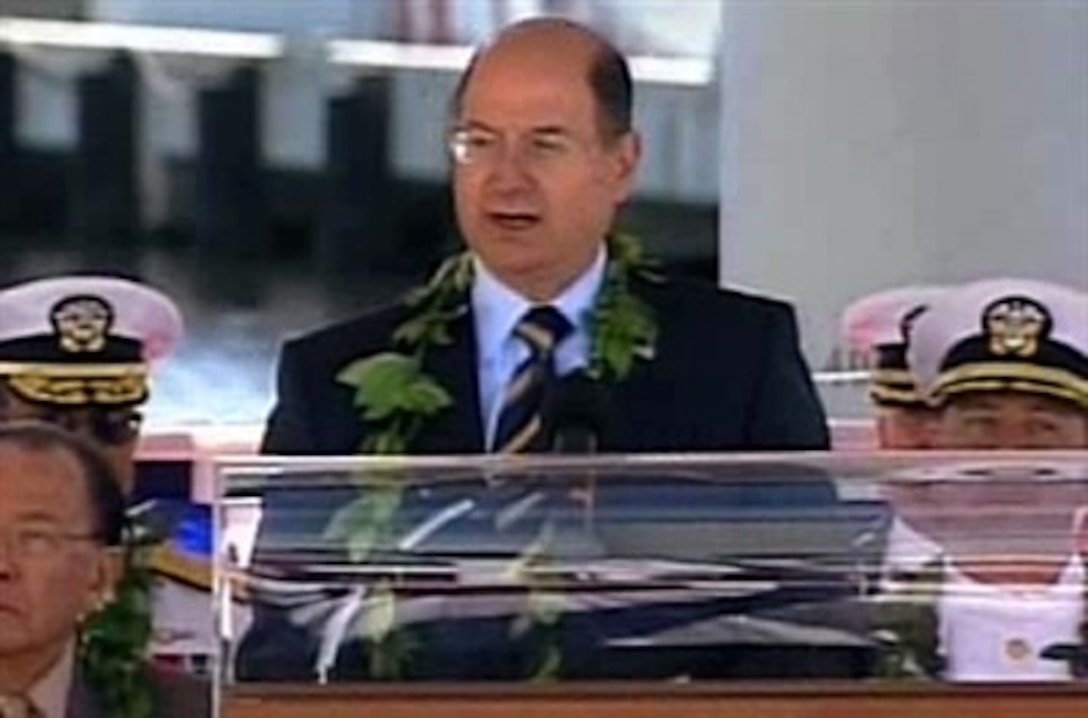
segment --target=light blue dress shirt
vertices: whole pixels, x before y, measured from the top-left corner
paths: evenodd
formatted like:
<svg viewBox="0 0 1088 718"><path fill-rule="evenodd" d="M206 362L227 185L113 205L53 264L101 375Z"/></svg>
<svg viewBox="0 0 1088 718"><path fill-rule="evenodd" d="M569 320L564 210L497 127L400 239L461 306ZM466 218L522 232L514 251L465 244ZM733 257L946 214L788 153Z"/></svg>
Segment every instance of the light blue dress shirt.
<svg viewBox="0 0 1088 718"><path fill-rule="evenodd" d="M528 357L529 349L513 332L517 323L534 304L503 283L477 259L475 263L475 278L471 293L479 360L478 366L480 399L488 446L492 445L504 390L519 364ZM606 262L606 252L603 245L593 264L552 303L573 325L574 331L557 349L555 358L558 374L565 374L588 364L590 347L589 326L591 311L603 281Z"/></svg>

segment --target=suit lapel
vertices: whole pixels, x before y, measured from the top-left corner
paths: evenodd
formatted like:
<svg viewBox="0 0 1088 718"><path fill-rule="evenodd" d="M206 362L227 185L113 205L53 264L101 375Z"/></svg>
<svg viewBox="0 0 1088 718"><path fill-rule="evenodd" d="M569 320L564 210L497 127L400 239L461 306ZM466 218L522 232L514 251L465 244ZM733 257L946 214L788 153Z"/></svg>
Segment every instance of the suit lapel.
<svg viewBox="0 0 1088 718"><path fill-rule="evenodd" d="M483 425L480 408L478 369L478 352L472 312L468 311L452 321L450 327L452 344L431 348L425 360L425 370L452 392L453 405L427 424L420 433L418 451L427 454L449 454L482 453L485 449Z"/></svg>
<svg viewBox="0 0 1088 718"><path fill-rule="evenodd" d="M87 684L82 672L77 668L73 676L72 684L69 693L66 718L106 718L106 714L102 710L98 699Z"/></svg>
<svg viewBox="0 0 1088 718"><path fill-rule="evenodd" d="M425 371L435 377L440 384L451 391L454 405L426 425L420 433L415 450L424 454L449 454L482 453L486 450L484 423L481 415L479 387L479 356L473 312L469 309L449 323L452 344L430 348L424 362ZM607 387L612 418L601 439L601 449L612 451L629 450L647 441L635 432L642 418L653 412L662 391L655 385L652 365L639 360L630 375L620 384L610 383ZM632 286L632 291L653 306L656 298L652 285L639 281Z"/></svg>

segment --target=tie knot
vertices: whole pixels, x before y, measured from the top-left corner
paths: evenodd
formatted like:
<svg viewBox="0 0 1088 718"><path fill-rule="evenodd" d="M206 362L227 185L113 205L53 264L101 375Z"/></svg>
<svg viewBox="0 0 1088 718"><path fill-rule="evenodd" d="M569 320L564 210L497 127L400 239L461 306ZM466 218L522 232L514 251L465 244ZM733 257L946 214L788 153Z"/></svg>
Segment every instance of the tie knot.
<svg viewBox="0 0 1088 718"><path fill-rule="evenodd" d="M19 696L0 694L0 718L30 718L39 715L34 709L31 703L26 698Z"/></svg>
<svg viewBox="0 0 1088 718"><path fill-rule="evenodd" d="M541 354L548 354L573 331L573 324L557 309L549 304L534 307L525 313L515 328L515 334L527 342L534 353Z"/></svg>

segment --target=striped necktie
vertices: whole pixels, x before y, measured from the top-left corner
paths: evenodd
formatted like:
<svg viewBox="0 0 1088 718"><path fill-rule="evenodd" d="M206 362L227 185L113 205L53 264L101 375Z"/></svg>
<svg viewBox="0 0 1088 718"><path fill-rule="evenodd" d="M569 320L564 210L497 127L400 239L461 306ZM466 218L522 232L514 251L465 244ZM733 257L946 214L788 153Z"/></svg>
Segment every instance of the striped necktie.
<svg viewBox="0 0 1088 718"><path fill-rule="evenodd" d="M501 453L523 453L543 450L544 433L542 427L541 410L547 387L556 375L554 357L556 348L573 330L573 326L560 311L550 306L537 306L528 311L515 327L514 334L523 341L529 349L529 355L516 369L504 392L493 443L494 451Z"/></svg>

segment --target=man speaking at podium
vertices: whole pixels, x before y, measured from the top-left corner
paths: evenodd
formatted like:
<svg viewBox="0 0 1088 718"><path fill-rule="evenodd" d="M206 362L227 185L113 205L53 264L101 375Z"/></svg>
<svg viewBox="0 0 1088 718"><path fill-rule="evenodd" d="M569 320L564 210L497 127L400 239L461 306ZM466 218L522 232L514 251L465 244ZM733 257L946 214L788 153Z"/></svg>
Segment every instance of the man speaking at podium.
<svg viewBox="0 0 1088 718"><path fill-rule="evenodd" d="M263 452L278 454L416 453L445 454L542 450L539 406L547 380L582 366L603 386L609 405L608 431L599 437L599 450L613 452L826 449L829 442L825 418L800 351L793 309L782 302L663 277L644 259L636 241L615 231L616 212L632 193L640 157L640 138L632 126L632 79L624 57L600 36L572 22L548 17L512 25L476 55L457 88L448 138L457 218L470 252L450 260L425 289L408 301L286 343L279 365L278 398L263 439Z"/></svg>
<svg viewBox="0 0 1088 718"><path fill-rule="evenodd" d="M475 56L456 90L449 141L457 218L469 251L447 261L427 285L400 304L286 343L280 361L278 402L270 418L261 449L271 454L465 454L558 451L646 452L823 450L829 442L824 414L801 354L793 310L782 302L665 278L643 255L637 241L615 230L616 213L632 192L641 146L632 124L632 79L625 59L602 38L582 26L559 19L537 19L511 26ZM288 601L276 608L273 601L259 611L240 653L239 675L280 678L310 677L318 628ZM285 536L319 536L337 506L326 497L301 497L291 492L269 491L257 551L282 543ZM441 676L506 677L511 661L492 661L494 673L479 666L485 657L478 651L471 660L446 660ZM835 493L827 482L791 487L790 500L830 504ZM548 422L562 412L579 414L581 437L576 440ZM479 632L467 630L444 644L468 653ZM533 497L534 487L518 485L490 491L486 503L511 490ZM495 538L519 553L516 530ZM580 394L556 401L558 386Z"/></svg>

